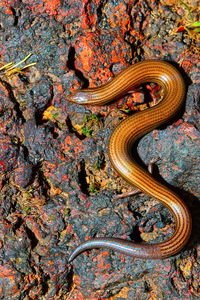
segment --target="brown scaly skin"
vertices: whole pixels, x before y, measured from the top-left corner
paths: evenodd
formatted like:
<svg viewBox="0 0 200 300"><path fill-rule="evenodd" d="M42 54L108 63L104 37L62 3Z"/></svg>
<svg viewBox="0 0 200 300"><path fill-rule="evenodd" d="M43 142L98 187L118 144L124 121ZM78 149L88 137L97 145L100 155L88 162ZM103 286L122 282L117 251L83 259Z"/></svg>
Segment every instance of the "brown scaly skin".
<svg viewBox="0 0 200 300"><path fill-rule="evenodd" d="M190 236L192 224L190 215L184 203L175 193L165 186L154 179L150 174L137 164L131 156L131 148L136 141L145 134L170 120L180 109L183 104L185 93L185 85L182 77L175 67L166 62L154 60L148 60L136 64L129 67L120 73L108 83L98 88L85 89L75 92L68 100L77 104L94 105L102 105L120 97L139 85L149 82L154 82L159 84L164 90L164 95L163 99L158 105L140 112L126 119L119 124L112 134L109 143L109 156L115 170L128 182L152 197L158 200L170 209L175 218L176 228L174 234L167 240L163 242L155 244L139 244L128 241L115 238L97 238L89 240L79 245L69 257L69 263L82 252L88 249L99 248L107 248L115 250L129 256L147 259L156 259L169 257L179 252L186 244Z"/></svg>

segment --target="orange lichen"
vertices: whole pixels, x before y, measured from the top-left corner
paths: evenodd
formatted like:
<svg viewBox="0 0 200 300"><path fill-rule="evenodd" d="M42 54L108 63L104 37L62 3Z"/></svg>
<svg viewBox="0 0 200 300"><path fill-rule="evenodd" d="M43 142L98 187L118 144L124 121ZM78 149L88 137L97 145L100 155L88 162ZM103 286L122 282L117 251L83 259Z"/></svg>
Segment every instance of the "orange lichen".
<svg viewBox="0 0 200 300"><path fill-rule="evenodd" d="M127 8L125 4L123 3L118 4L120 5L115 6L115 7L112 14L109 14L108 18L108 22L109 22L111 28L120 28L123 36L127 31L129 31L131 26L131 22L129 14L127 12ZM106 11L106 8L105 9Z"/></svg>
<svg viewBox="0 0 200 300"><path fill-rule="evenodd" d="M67 154L72 148L75 154L79 154L80 152L84 151L84 147L82 142L78 139L74 139L69 136L67 136L64 141L63 146L63 151Z"/></svg>
<svg viewBox="0 0 200 300"><path fill-rule="evenodd" d="M45 120L50 120L54 121L55 120L59 117L60 109L57 108L52 105L48 107L43 113L43 115L42 119Z"/></svg>
<svg viewBox="0 0 200 300"><path fill-rule="evenodd" d="M128 294L130 290L130 287L123 287L118 293L108 299L111 300L115 300L124 299L128 299Z"/></svg>
<svg viewBox="0 0 200 300"><path fill-rule="evenodd" d="M92 66L94 52L93 47L94 40L93 39L93 35L91 34L87 34L86 36L82 37L78 43L76 44L76 48L81 49L83 49L77 53L77 60L81 63L82 67L86 72L91 70L91 66Z"/></svg>
<svg viewBox="0 0 200 300"><path fill-rule="evenodd" d="M111 267L109 263L105 263L105 257L109 256L108 255L108 251L103 251L105 252L101 252L99 256L98 254L97 262L98 260L97 267L100 271L101 269L101 271L110 269L110 267Z"/></svg>
<svg viewBox="0 0 200 300"><path fill-rule="evenodd" d="M58 13L58 8L59 8L61 3L60 2L62 1L58 0L43 0L44 5L45 9L46 12L50 15L57 15Z"/></svg>

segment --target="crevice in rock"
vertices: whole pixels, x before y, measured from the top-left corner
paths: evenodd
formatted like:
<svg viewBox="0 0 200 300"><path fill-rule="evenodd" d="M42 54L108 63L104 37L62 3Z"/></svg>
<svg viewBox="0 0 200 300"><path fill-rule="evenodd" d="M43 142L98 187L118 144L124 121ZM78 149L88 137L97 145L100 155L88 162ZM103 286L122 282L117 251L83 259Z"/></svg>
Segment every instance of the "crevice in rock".
<svg viewBox="0 0 200 300"><path fill-rule="evenodd" d="M13 231L15 232L20 228L23 223L24 222L22 218L18 217L17 221L14 225L13 227Z"/></svg>
<svg viewBox="0 0 200 300"><path fill-rule="evenodd" d="M81 160L79 166L80 166L79 169L78 176L79 184L81 189L84 194L89 195L88 190L89 186L86 179L87 175L85 167L85 161L83 160Z"/></svg>
<svg viewBox="0 0 200 300"><path fill-rule="evenodd" d="M47 110L48 107L52 105L52 103L54 96L53 85L51 85L50 88L50 98L49 100L43 108L39 109L38 108L35 112L35 115L36 125L41 125L47 122L46 120L43 120L43 114L45 110Z"/></svg>
<svg viewBox="0 0 200 300"><path fill-rule="evenodd" d="M40 267L41 276L41 280L42 292L41 290L42 294L43 295L44 295L48 293L49 287L48 282L50 279L50 275L44 273L44 272Z"/></svg>
<svg viewBox="0 0 200 300"><path fill-rule="evenodd" d="M67 64L67 68L68 66L69 70L73 70L75 73L75 74L79 79L82 83L82 88L87 88L89 85L89 81L88 79L84 77L83 73L75 67L75 58L76 52L74 47L72 45L69 50Z"/></svg>
<svg viewBox="0 0 200 300"><path fill-rule="evenodd" d="M27 147L25 145L21 144L20 146L21 146L23 153L24 159L28 162L30 162L29 157L29 151Z"/></svg>
<svg viewBox="0 0 200 300"><path fill-rule="evenodd" d="M102 149L99 153L99 157L98 155L97 160L95 164L95 168L98 169L104 170L106 166L106 164L105 155L103 150Z"/></svg>
<svg viewBox="0 0 200 300"><path fill-rule="evenodd" d="M68 116L66 120L66 124L70 133L75 134L77 138L81 139L79 140L83 140L87 137L83 134L81 134L83 135L79 134L77 130L73 127L70 117Z"/></svg>
<svg viewBox="0 0 200 300"><path fill-rule="evenodd" d="M22 124L25 123L25 119L22 112L20 108L20 106L15 97L12 91L12 89L11 85L7 82L3 80L1 80L1 81L7 90L8 92L9 97L11 101L14 105L14 108L16 112L18 119L21 120Z"/></svg>
<svg viewBox="0 0 200 300"><path fill-rule="evenodd" d="M16 27L18 25L18 21L19 17L17 14L16 10L12 7L10 7L10 9L13 15L14 20L13 25L14 26Z"/></svg>
<svg viewBox="0 0 200 300"><path fill-rule="evenodd" d="M100 4L97 9L97 23L99 24L101 21L103 13L102 12L104 7L107 2L107 0L106 1L102 0L100 2Z"/></svg>
<svg viewBox="0 0 200 300"><path fill-rule="evenodd" d="M142 240L140 234L139 227L137 226L135 226L132 231L130 235L129 236L131 239L132 240L137 243L142 242Z"/></svg>
<svg viewBox="0 0 200 300"><path fill-rule="evenodd" d="M32 230L27 226L25 228L26 232L31 244L31 249L33 249L37 246L38 242L38 240Z"/></svg>
<svg viewBox="0 0 200 300"><path fill-rule="evenodd" d="M152 287L150 286L149 281L148 283L145 279L144 284L144 292L148 293L152 291Z"/></svg>
<svg viewBox="0 0 200 300"><path fill-rule="evenodd" d="M72 267L69 271L68 275L67 276L68 286L68 290L69 294L73 289L74 285L73 275L74 276L73 268Z"/></svg>
<svg viewBox="0 0 200 300"><path fill-rule="evenodd" d="M38 163L34 168L33 173L37 174L34 176L36 177L37 175L38 182L41 189L41 192L43 196L44 196L46 200L49 200L49 191L50 187L49 184L46 179L44 175L42 170L41 163Z"/></svg>

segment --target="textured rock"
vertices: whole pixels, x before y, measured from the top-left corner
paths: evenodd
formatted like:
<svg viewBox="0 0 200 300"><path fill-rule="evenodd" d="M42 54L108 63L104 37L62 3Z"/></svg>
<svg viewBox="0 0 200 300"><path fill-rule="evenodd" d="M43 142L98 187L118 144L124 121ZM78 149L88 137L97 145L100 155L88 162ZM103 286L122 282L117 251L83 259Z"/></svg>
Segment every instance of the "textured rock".
<svg viewBox="0 0 200 300"><path fill-rule="evenodd" d="M33 52L27 63L38 62L34 66L10 77L0 70L0 263L0 299L7 299L158 299L199 299L199 292L199 199L199 123L199 60L197 35L190 31L177 32L178 26L188 24L192 15L194 21L198 19L199 9L196 1L174 1L92 0L72 1L48 0L10 1L2 0L0 4L0 66L11 61L20 62L28 53ZM67 264L68 255L80 242L96 236L112 236L148 242L160 241L172 235L173 223L169 211L156 201L143 194L138 194L126 199L114 201L112 195L133 189L113 171L107 153L107 147L110 134L120 121L133 113L151 106L159 97L157 86L148 84L144 90L146 96L139 90L103 107L83 107L67 102L66 97L77 88L104 84L112 77L127 66L148 58L170 60L181 70L188 88L185 106L173 122L150 133L139 142L138 153L146 165L154 158L159 158L157 179L163 180L181 195L191 211L194 228L190 242L185 249L175 256L166 260L150 261L134 259L103 249L89 251L78 256L71 267ZM148 97L151 101L146 103Z"/></svg>

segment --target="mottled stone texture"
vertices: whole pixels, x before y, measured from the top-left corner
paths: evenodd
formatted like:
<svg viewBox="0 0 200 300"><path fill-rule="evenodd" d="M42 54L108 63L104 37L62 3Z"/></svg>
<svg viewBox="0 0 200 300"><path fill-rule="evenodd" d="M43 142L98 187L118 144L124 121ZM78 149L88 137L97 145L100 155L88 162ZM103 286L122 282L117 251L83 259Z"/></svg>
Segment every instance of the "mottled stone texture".
<svg viewBox="0 0 200 300"><path fill-rule="evenodd" d="M181 1L85 0L0 0L0 66L11 61L19 61L32 52L32 57L27 61L38 63L21 73L10 76L0 73L0 278L0 299L53 299L116 299L200 299L199 241L199 217L200 213L198 196L199 190L199 133L198 114L199 68L198 35L190 31L176 32L177 28L198 20L198 1ZM66 97L74 90L81 87L101 85L127 66L148 58L172 61L182 71L187 87L186 103L179 115L173 122L149 134L140 141L138 149L141 158L146 165L154 158L161 158L157 163L158 171L155 175L159 180L163 180L181 195L190 209L193 220L193 231L191 239L186 248L174 257L157 261L133 259L107 250L93 250L80 255L70 267L67 260L69 254L80 242L96 236L112 236L148 242L160 241L170 236L173 230L173 220L168 210L156 201L142 194L116 201L112 199L113 195L132 189L113 170L107 155L107 143L113 128L130 114L146 108L159 98L158 87L148 84L144 93L140 90L104 107L83 107L66 102Z"/></svg>

